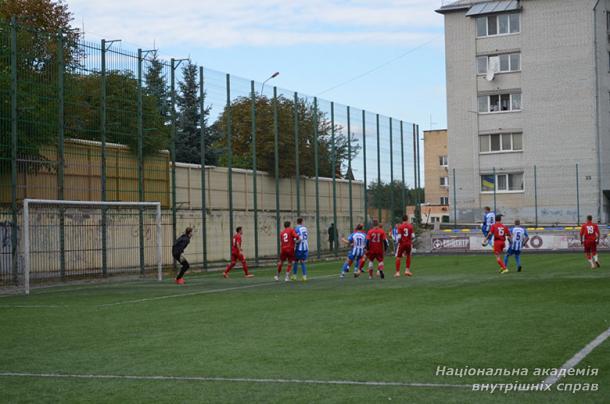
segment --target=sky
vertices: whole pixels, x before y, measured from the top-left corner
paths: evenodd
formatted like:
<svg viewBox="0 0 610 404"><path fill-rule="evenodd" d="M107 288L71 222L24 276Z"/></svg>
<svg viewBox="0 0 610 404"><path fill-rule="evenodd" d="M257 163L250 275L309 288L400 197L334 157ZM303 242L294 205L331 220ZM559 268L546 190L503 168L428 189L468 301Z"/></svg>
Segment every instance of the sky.
<svg viewBox="0 0 610 404"><path fill-rule="evenodd" d="M441 5L439 0L187 0L66 0L74 16L73 26L84 29L87 40L122 39L121 46L132 49L158 49L163 58L191 58L197 65L261 82L278 70L281 74L269 84L419 124L421 130L446 128L446 110L443 17L433 11Z"/></svg>

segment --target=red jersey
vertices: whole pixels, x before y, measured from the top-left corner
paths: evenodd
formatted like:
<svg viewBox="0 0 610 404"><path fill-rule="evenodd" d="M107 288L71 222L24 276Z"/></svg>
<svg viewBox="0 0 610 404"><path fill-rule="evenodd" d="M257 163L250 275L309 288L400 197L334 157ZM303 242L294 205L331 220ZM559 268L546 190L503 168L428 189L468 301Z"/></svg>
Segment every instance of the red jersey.
<svg viewBox="0 0 610 404"><path fill-rule="evenodd" d="M581 238L584 236L584 240L588 242L592 242L597 240L598 239L599 239L600 234L599 230L598 225L591 222L587 222L581 226L580 234Z"/></svg>
<svg viewBox="0 0 610 404"><path fill-rule="evenodd" d="M398 234L400 238L400 245L403 246L408 246L412 245L412 242L414 233L413 229L413 225L409 223L402 223L397 227Z"/></svg>
<svg viewBox="0 0 610 404"><path fill-rule="evenodd" d="M387 239L386 233L383 229L379 228L373 228L368 231L366 239L368 243L368 252L376 254L383 254L384 250L384 245Z"/></svg>
<svg viewBox="0 0 610 404"><path fill-rule="evenodd" d="M491 226L490 231L493 235L494 239L494 243L496 241L500 241L504 242L506 239L507 235L511 235L509 229L503 224L498 222L496 223L495 223Z"/></svg>
<svg viewBox="0 0 610 404"><path fill-rule="evenodd" d="M295 240L299 239L298 235L294 229L289 227L289 228L284 229L280 234L281 251L294 251L295 247Z"/></svg>
<svg viewBox="0 0 610 404"><path fill-rule="evenodd" d="M235 233L232 240L232 253L235 254L239 254L240 252L242 242L242 238L240 233Z"/></svg>

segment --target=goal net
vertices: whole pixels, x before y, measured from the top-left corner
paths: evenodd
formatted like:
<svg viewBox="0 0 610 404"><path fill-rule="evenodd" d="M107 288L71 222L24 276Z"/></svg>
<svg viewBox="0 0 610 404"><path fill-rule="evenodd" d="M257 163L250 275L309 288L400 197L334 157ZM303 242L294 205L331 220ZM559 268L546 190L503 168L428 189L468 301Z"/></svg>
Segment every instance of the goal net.
<svg viewBox="0 0 610 404"><path fill-rule="evenodd" d="M61 281L90 280L120 275L131 275L155 277L162 281L162 245L161 208L159 202L122 202L78 201L25 199L23 203L23 228L21 236L23 256L23 282L25 293L29 295L30 287Z"/></svg>

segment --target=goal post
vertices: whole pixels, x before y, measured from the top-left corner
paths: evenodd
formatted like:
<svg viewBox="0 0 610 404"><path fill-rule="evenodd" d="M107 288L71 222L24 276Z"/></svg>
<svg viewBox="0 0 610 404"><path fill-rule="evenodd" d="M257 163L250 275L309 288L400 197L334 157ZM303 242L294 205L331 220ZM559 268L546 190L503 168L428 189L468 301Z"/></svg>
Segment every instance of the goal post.
<svg viewBox="0 0 610 404"><path fill-rule="evenodd" d="M160 202L120 202L23 199L23 229L22 233L24 290L26 295L30 293L32 281L87 279L118 274L143 276L148 273L156 274L157 280L161 281L163 277L162 256L163 234ZM33 263L33 255L37 258Z"/></svg>

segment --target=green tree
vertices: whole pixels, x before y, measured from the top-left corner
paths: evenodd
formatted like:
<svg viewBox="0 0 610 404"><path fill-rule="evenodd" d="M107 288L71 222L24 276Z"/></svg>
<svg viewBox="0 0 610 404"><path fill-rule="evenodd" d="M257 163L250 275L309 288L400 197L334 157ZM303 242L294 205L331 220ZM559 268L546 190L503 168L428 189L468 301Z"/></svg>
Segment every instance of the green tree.
<svg viewBox="0 0 610 404"><path fill-rule="evenodd" d="M402 192L405 191L405 202L407 206L415 205L418 200L418 190L404 187L401 181L395 181L393 182L373 182L368 186L367 195L369 199L369 207L377 209L385 209L391 211L391 218L393 223L400 222L404 213L402 209ZM423 189L419 189L419 202L423 201Z"/></svg>
<svg viewBox="0 0 610 404"><path fill-rule="evenodd" d="M294 115L296 111L298 118L300 170L302 176L315 176L314 161L315 156L314 145L314 129L317 121L319 151L319 175L325 177L330 177L334 169L337 178L344 178L347 174L342 168L350 157L348 151L348 139L341 126L335 124L335 138L336 160L334 168L332 164L332 152L331 123L323 112L316 111L312 105L301 99L296 101L279 96L277 101L279 136L278 144L279 154L279 176L284 177L294 176L296 172ZM230 109L231 115L233 166L241 168L252 168L251 108L253 100L249 97L240 97L233 101ZM256 113L256 131L257 169L273 173L275 169L274 144L273 99L258 95L255 99ZM218 138L218 149L224 151L219 164L226 164L226 128L228 109L225 108L211 128ZM352 139L352 159L361 149L356 140Z"/></svg>
<svg viewBox="0 0 610 404"><path fill-rule="evenodd" d="M167 120L169 116L170 108L169 94L166 75L164 73L165 64L158 58L156 50L150 60L145 73L144 72L145 86L145 94L156 99L157 109L159 114Z"/></svg>
<svg viewBox="0 0 610 404"><path fill-rule="evenodd" d="M177 124L176 157L177 161L197 164L201 164L200 125L201 111L200 104L198 70L197 66L190 61L183 67L182 74L182 79L179 83L179 94L177 97L178 117ZM212 165L217 164L217 153L213 146L217 139L208 132L204 139L206 144L206 150L205 163ZM207 126L207 118L211 109L209 106L203 110L204 118L204 125ZM205 101L205 92L203 95Z"/></svg>

